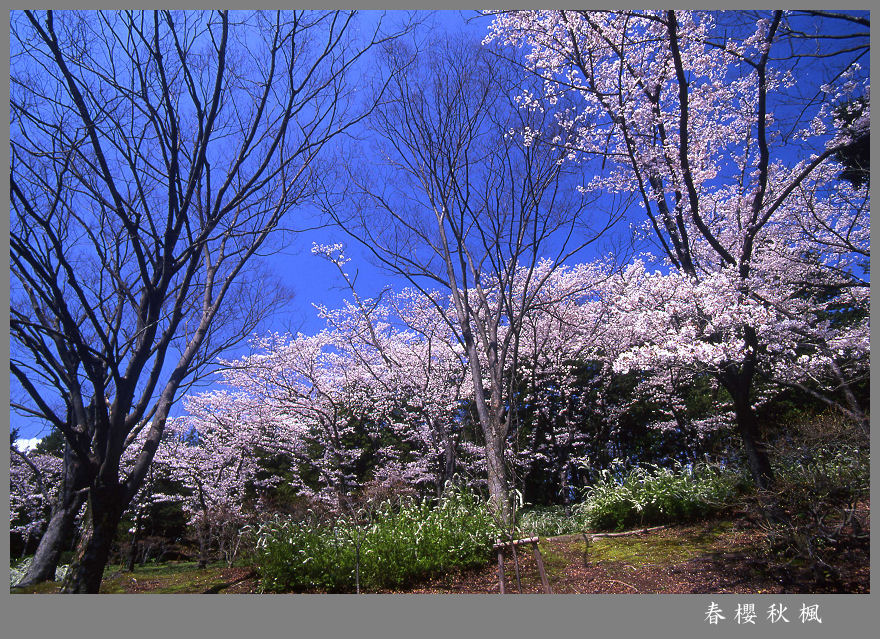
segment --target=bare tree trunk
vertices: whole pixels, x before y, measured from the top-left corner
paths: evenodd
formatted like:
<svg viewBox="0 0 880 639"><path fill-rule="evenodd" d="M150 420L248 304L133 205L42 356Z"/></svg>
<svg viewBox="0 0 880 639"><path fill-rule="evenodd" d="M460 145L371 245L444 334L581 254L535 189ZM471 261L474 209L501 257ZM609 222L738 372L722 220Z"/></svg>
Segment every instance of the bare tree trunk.
<svg viewBox="0 0 880 639"><path fill-rule="evenodd" d="M117 484L113 486L102 486L90 488L88 518L77 548L74 561L69 570L62 589L62 593L99 593L104 570L107 563L120 520L125 509L124 498L124 487Z"/></svg>
<svg viewBox="0 0 880 639"><path fill-rule="evenodd" d="M315 158L325 144L365 116L347 89L347 78L357 74L364 52L395 36L377 25L372 36L349 38L356 12L263 15L230 22L228 12L176 14L172 12L13 13L12 43L18 64L12 75L25 78L38 66L46 86L13 80L21 90L12 99L10 265L17 297L9 319L15 354L9 367L27 395L20 406L59 428L89 472L89 522L63 591L97 592L121 515L143 482L161 438L170 406L187 385L205 373L218 353L246 338L284 297L277 294L250 296L254 281L265 276L248 266L283 218L316 194ZM135 466L120 485L120 461L126 448L136 453ZM128 86L146 64L151 70L141 88ZM148 184L158 196L147 198L131 184ZM73 417L66 421L52 406L66 403ZM242 56L254 55L266 64L250 66ZM45 90L59 98L50 104L40 98ZM34 384L34 374L55 384ZM84 46L72 51L70 36ZM193 53L207 48L210 60ZM109 31L120 40L102 38Z"/></svg>
<svg viewBox="0 0 880 639"><path fill-rule="evenodd" d="M209 533L209 524L204 520L199 523L198 529L199 547L199 557L198 568L203 569L207 567L208 559Z"/></svg>
<svg viewBox="0 0 880 639"><path fill-rule="evenodd" d="M57 505L53 510L48 526L41 539L26 575L16 586L18 587L35 585L42 582L54 580L61 554L71 539L74 531L74 523L77 515L84 501L84 494L74 494L73 498Z"/></svg>
<svg viewBox="0 0 880 639"><path fill-rule="evenodd" d="M127 565L127 569L129 572L133 572L137 557L139 546L139 542L141 523L141 517L140 512L138 512L135 519L134 530L130 546Z"/></svg>
<svg viewBox="0 0 880 639"><path fill-rule="evenodd" d="M737 410L737 425L742 438L750 470L757 486L762 489L769 489L774 484L774 475L769 460L765 443L758 438L757 434L756 423L753 411L749 405Z"/></svg>
<svg viewBox="0 0 880 639"><path fill-rule="evenodd" d="M558 476L560 487L562 505L567 516L571 514L571 501L569 493L568 472L568 462L566 461L559 466Z"/></svg>
<svg viewBox="0 0 880 639"><path fill-rule="evenodd" d="M461 303L461 296L454 292L454 296L460 314L464 319L462 330L463 339L468 355L470 372L474 383L474 396L477 415L485 442L484 446L487 468L487 479L491 503L496 515L501 519L502 527L507 528L510 523L510 511L507 481L504 463L504 448L506 432L506 424L502 423L497 408L501 403L500 393L497 382L492 389L492 408L487 401L487 392L483 382L484 371L470 327L466 323L472 315L469 311L465 311ZM489 365L490 374L496 373L495 378L500 377Z"/></svg>

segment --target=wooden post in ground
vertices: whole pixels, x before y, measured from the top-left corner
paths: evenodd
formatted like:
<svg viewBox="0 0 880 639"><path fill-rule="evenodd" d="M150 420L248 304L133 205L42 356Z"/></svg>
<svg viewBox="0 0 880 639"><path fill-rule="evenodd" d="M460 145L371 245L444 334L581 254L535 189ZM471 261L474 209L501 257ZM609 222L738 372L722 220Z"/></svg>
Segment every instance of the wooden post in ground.
<svg viewBox="0 0 880 639"><path fill-rule="evenodd" d="M503 546L496 546L497 549L498 567L500 594L505 594L505 588L504 565L503 550Z"/></svg>
<svg viewBox="0 0 880 639"><path fill-rule="evenodd" d="M592 537L585 532L582 532L585 544L584 548L583 559L582 559L584 566L587 566L589 562L589 551L592 539Z"/></svg>
<svg viewBox="0 0 880 639"><path fill-rule="evenodd" d="M548 579L545 570L537 539L532 542L535 559L539 570L539 572L544 589L547 594L552 594Z"/></svg>
<svg viewBox="0 0 880 639"><path fill-rule="evenodd" d="M517 587L517 591L522 594L521 578L520 575L519 564L516 550L516 546L519 542L511 540L510 547L512 552L512 556L514 561L514 568Z"/></svg>
<svg viewBox="0 0 880 639"><path fill-rule="evenodd" d="M514 553L516 545L532 544L534 554L545 593L552 594L552 590L549 583L538 544L539 537L532 537L527 539L523 539L506 542L497 539L494 548L497 552L498 564L499 585L501 594L505 594L504 559L503 555L505 546L510 545Z"/></svg>

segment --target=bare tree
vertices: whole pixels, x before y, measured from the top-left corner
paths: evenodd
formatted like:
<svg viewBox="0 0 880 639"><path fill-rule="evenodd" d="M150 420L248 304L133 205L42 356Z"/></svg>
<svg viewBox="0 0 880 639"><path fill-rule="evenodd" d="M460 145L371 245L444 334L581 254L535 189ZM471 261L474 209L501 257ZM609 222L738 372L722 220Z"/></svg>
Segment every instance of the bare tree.
<svg viewBox="0 0 880 639"><path fill-rule="evenodd" d="M474 41L447 39L414 51L398 41L387 48L387 58L393 67L407 69L393 78L387 97L370 117L374 148L360 170L350 169L352 190L335 202L327 202L326 210L345 233L363 244L382 267L404 279L433 302L465 351L474 387L474 401L485 445L489 492L496 510L507 520L511 517L504 449L513 409L516 362L521 325L552 270L604 231L580 228L580 214L589 203L575 188L576 168L560 161L565 151L558 145L527 141L522 134L552 127L550 114L520 110L515 96L526 87L508 64Z"/></svg>
<svg viewBox="0 0 880 639"><path fill-rule="evenodd" d="M382 38L379 24L372 34L352 35L353 12L45 12L14 12L11 21L11 297L12 374L27 398L12 408L44 419L63 433L84 477L79 490L88 497L87 519L64 592L97 592L120 518L145 478L173 402L220 350L244 338L274 304L273 289L263 282L258 259L287 213L311 197L319 154L328 141L360 120L370 107L357 107L349 77L367 50ZM143 437L130 473L120 472L120 459L139 433Z"/></svg>

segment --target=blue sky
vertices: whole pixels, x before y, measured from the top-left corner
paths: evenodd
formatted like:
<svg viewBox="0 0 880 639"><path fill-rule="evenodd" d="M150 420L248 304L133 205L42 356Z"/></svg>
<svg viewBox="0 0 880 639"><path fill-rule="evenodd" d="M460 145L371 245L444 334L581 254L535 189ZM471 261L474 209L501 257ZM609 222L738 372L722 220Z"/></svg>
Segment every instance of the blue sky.
<svg viewBox="0 0 880 639"><path fill-rule="evenodd" d="M273 271L277 273L283 285L292 290L294 296L289 305L278 312L264 330L314 333L323 328L323 323L317 316L313 304L325 305L331 308L339 306L351 294L333 265L311 253L312 242L328 244L342 242L346 247L346 252L351 259L349 271L353 276L357 271L357 287L360 295L370 298L389 285L398 288L405 286L404 282L373 266L366 257L364 249L345 237L343 232L332 227L301 231L267 260ZM485 33L491 18L477 16L475 11L441 11L423 15L425 19L424 33L439 30L450 32L469 32L478 37ZM42 424L35 419L23 419L13 415L11 426L20 428L20 437L29 438L48 434ZM316 226L321 220L316 208L305 207L293 213L290 226L301 228ZM227 355L233 357L247 351L246 343ZM391 13L387 18L394 20L404 17L404 13ZM368 14L365 29L377 14ZM593 255L586 253L582 259L589 259ZM603 249L600 245L592 254ZM867 58L862 65L867 68ZM626 222L620 228L627 229Z"/></svg>
<svg viewBox="0 0 880 639"><path fill-rule="evenodd" d="M331 227L313 228L322 224L319 211L314 207L307 205L291 212L285 224L291 228L301 230L274 243L276 252L265 259L270 268L293 294L292 302L279 310L263 328L264 332L273 331L314 333L325 327L312 304L325 305L331 308L339 306L352 295L334 266L310 252L313 242L326 243L344 242L347 254L353 259L350 271L353 276L357 270L357 286L359 294L369 298L388 286L402 286L394 278L374 267L366 259L364 250L353 242L346 240L342 232ZM419 12L418 18L424 22L417 33L427 34L438 29L449 32L471 31L480 35L486 30L490 18L480 16L474 11ZM362 13L357 28L363 33L371 33L380 16L387 30L392 30L413 15L413 12L396 11L384 12L371 11ZM41 437L48 434L48 426L36 418L13 414L9 417L11 428L18 428L21 440ZM248 345L243 343L226 354L231 359L249 351ZM210 383L203 383L198 386L202 389L210 388ZM179 404L172 411L172 415L182 410Z"/></svg>

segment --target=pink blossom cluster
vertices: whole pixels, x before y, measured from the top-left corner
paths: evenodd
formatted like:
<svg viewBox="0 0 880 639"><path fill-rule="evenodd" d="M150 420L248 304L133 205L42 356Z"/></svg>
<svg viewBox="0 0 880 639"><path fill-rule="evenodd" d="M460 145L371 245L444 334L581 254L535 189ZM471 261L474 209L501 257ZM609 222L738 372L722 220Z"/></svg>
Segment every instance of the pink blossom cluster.
<svg viewBox="0 0 880 639"><path fill-rule="evenodd" d="M10 532L18 534L25 538L39 536L48 522L52 505L57 496L62 476L63 460L58 456L32 451L22 452L10 451L10 500L9 504Z"/></svg>

